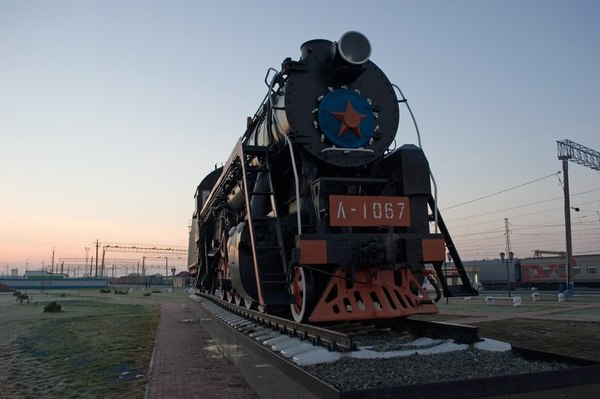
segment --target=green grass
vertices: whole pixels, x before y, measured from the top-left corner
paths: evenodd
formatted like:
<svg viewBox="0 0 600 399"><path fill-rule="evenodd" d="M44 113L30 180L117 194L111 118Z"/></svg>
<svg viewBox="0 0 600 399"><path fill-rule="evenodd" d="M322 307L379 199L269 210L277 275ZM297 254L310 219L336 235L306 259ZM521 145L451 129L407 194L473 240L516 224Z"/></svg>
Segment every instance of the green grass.
<svg viewBox="0 0 600 399"><path fill-rule="evenodd" d="M522 305L514 307L510 304L485 305L485 294L468 300L461 298L451 298L448 304L443 300L438 303L439 313L435 315L412 317L424 320L450 321L461 319L463 323L479 326L479 336L508 342L515 346L592 360L600 362L600 323L597 318L600 314L600 298L582 295L573 297L566 302L558 302L556 294L543 294L540 301L533 302L530 293L518 293L522 298ZM527 314L534 312L544 312L547 316L559 320L543 320L526 318ZM595 322L560 320L569 317L577 317L596 318ZM503 320L491 321L481 320L485 316L501 316ZM507 295L495 293L486 295L499 296Z"/></svg>
<svg viewBox="0 0 600 399"><path fill-rule="evenodd" d="M32 304L18 304L10 294L0 294L0 386L2 394L7 398L143 398L160 314L159 303L168 300L185 301L185 295L173 294L159 298L144 297L140 291L124 295L104 294L80 291L63 293L34 293ZM43 313L44 305L54 300L63 306L60 313Z"/></svg>
<svg viewBox="0 0 600 399"><path fill-rule="evenodd" d="M522 319L511 319L499 321L493 321L478 324L480 336L508 342L515 346L592 360L600 362L600 327L599 323L542 320Z"/></svg>

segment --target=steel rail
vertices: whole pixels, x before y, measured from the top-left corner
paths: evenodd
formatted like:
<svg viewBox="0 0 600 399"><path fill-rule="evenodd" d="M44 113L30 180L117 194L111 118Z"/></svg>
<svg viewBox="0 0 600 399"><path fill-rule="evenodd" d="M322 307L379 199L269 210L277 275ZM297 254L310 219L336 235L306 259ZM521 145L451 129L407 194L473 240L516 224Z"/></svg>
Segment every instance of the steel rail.
<svg viewBox="0 0 600 399"><path fill-rule="evenodd" d="M281 332L291 336L295 336L312 342L317 345L324 346L331 350L346 351L356 349L351 335L316 326L298 323L291 320L238 306L210 295L202 293L197 293L196 295L203 297L240 316L258 323L262 325Z"/></svg>

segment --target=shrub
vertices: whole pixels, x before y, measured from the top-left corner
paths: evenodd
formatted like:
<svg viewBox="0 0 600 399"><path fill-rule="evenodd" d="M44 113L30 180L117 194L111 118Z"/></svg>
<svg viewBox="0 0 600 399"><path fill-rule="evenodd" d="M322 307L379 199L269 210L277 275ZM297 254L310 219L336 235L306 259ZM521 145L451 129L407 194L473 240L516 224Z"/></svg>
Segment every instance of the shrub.
<svg viewBox="0 0 600 399"><path fill-rule="evenodd" d="M128 292L127 290L116 290L115 288L114 293L117 294L121 294L125 295L129 293Z"/></svg>
<svg viewBox="0 0 600 399"><path fill-rule="evenodd" d="M20 292L16 300L21 304L26 300L29 300L29 296L26 294L22 294Z"/></svg>
<svg viewBox="0 0 600 399"><path fill-rule="evenodd" d="M152 293L160 293L163 291L159 290L152 290Z"/></svg>
<svg viewBox="0 0 600 399"><path fill-rule="evenodd" d="M110 293L111 291L111 289L107 288L101 288L100 291L100 293Z"/></svg>
<svg viewBox="0 0 600 399"><path fill-rule="evenodd" d="M150 292L145 292L144 291L143 296L151 296L152 293Z"/></svg>
<svg viewBox="0 0 600 399"><path fill-rule="evenodd" d="M56 302L57 301L53 301L44 306L44 312L61 312L61 305Z"/></svg>

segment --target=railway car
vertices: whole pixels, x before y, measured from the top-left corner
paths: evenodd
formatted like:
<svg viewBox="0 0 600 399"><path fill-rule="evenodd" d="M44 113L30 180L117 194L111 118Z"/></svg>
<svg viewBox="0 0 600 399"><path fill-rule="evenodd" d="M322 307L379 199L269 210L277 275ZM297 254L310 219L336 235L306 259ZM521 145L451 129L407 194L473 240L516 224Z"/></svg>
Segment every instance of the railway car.
<svg viewBox="0 0 600 399"><path fill-rule="evenodd" d="M512 287L517 287L547 289L558 289L560 285L566 288L566 261L564 256L553 256L551 257L535 257L518 259L508 264L499 260L473 261L466 261L464 265L475 266L479 269L478 275L479 281L485 289L505 289L509 280ZM587 287L591 288L600 287L600 255L577 255L572 257L573 281L576 287Z"/></svg>
<svg viewBox="0 0 600 399"><path fill-rule="evenodd" d="M298 322L321 323L355 320L386 319L438 312L435 303L441 296L476 295L439 212L431 189L429 164L421 148L411 143L396 147L401 104L408 106L401 92L370 59L372 49L369 40L362 33L351 31L343 34L338 41L312 40L301 45L299 59L285 58L279 71L270 67L265 78L267 93L224 165L208 174L195 191L196 204L191 231L189 272L198 289L226 300L267 312L286 313ZM448 251L457 265L450 271L441 268ZM422 287L426 279L435 289L430 292ZM449 286L450 276L460 283Z"/></svg>
<svg viewBox="0 0 600 399"><path fill-rule="evenodd" d="M520 260L518 259L509 262L498 260L468 261L464 262L466 267L470 267L478 270L478 281L484 289L507 289L507 284L510 284L510 288L513 289L520 285L521 280L520 269Z"/></svg>
<svg viewBox="0 0 600 399"><path fill-rule="evenodd" d="M528 287L547 288L556 288L560 285L566 286L566 262L565 257L535 257L521 260L519 265L521 277L520 283L524 286ZM580 255L572 257L573 282L575 286L584 287L600 287L600 275L597 273L600 268L600 255Z"/></svg>

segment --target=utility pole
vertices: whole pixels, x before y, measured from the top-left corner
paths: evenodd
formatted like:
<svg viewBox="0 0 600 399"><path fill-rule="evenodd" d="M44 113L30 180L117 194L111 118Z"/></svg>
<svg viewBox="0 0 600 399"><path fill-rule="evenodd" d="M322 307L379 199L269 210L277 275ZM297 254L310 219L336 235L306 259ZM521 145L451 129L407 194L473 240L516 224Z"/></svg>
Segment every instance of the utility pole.
<svg viewBox="0 0 600 399"><path fill-rule="evenodd" d="M95 277L98 277L98 257L99 245L99 241L97 238L96 245L96 254L95 271Z"/></svg>
<svg viewBox="0 0 600 399"><path fill-rule="evenodd" d="M571 221L570 213L571 211L569 187L568 168L568 161L570 160L581 165L586 166L592 169L600 171L600 152L591 149L571 141L570 140L557 141L558 159L562 161L564 186L563 188L564 194L565 235L566 237L566 275L567 293L570 297L573 293L574 288L572 262L572 244Z"/></svg>
<svg viewBox="0 0 600 399"><path fill-rule="evenodd" d="M105 273L105 254L106 250L103 248L102 254L101 269L101 277L103 277Z"/></svg>
<svg viewBox="0 0 600 399"><path fill-rule="evenodd" d="M505 254L509 257L506 259L507 279L507 285L508 297L511 297L511 288L510 271L509 264L513 264L512 263L514 256L514 254L511 249L510 234L508 217L504 219L505 223L506 249ZM504 257L501 252L501 258L504 262Z"/></svg>
<svg viewBox="0 0 600 399"><path fill-rule="evenodd" d="M54 268L55 252L55 247L53 247L52 252L52 257L51 270L51 274L55 273L54 272Z"/></svg>
<svg viewBox="0 0 600 399"><path fill-rule="evenodd" d="M509 234L510 234L508 218L506 218L504 219L505 223L505 227L506 245L506 254L510 254L512 252L511 249L511 245L510 238Z"/></svg>
<svg viewBox="0 0 600 399"><path fill-rule="evenodd" d="M570 208L571 210L570 201L568 165L569 156L558 157L562 161L563 175L564 208L565 228L566 252L565 263L566 261L566 287L568 295L572 295L574 286L572 272L572 236L571 225Z"/></svg>

